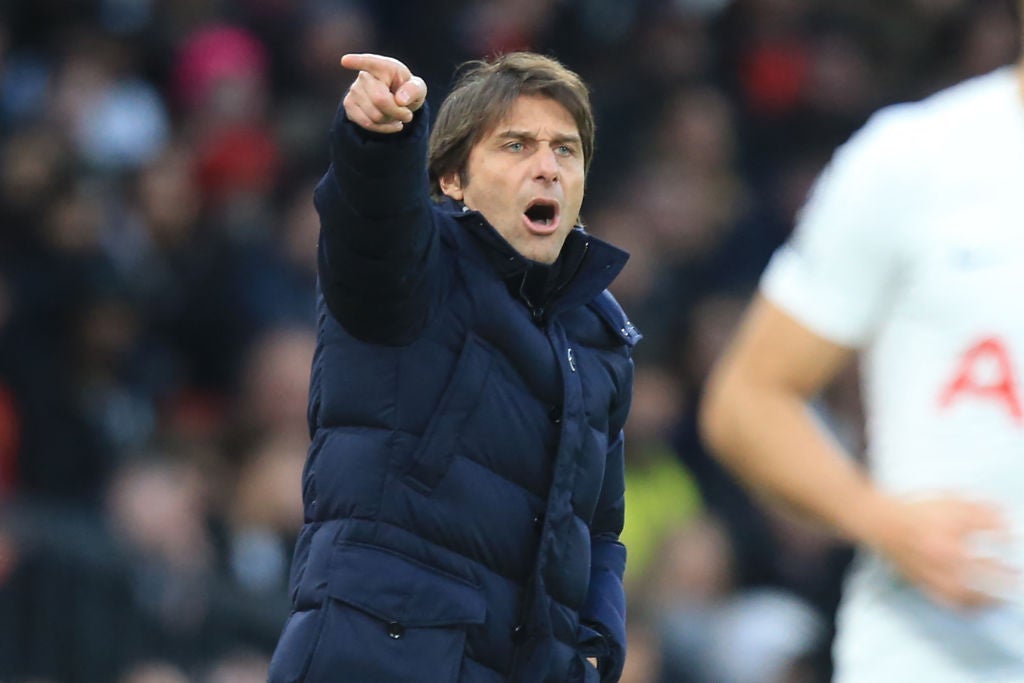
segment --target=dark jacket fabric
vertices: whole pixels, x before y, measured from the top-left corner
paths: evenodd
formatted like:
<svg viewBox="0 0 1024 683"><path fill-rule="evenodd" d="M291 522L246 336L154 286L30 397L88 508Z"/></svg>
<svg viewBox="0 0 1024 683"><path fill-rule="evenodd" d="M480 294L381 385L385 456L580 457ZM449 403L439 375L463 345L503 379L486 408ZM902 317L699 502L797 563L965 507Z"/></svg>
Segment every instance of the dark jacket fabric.
<svg viewBox="0 0 1024 683"><path fill-rule="evenodd" d="M312 441L303 480L305 524L297 544L292 576L293 609L271 663L270 682L443 683L618 681L625 653L624 547L617 540L623 524L623 429L632 390L631 348L640 337L606 289L626 261L625 253L575 228L557 262L548 267L525 260L476 212L430 199L425 164L429 117L423 109L401 134L373 136L347 120L340 109L331 132L332 165L314 193L321 220L318 343L312 367L309 414ZM601 674L585 663L587 656L601 657Z"/></svg>

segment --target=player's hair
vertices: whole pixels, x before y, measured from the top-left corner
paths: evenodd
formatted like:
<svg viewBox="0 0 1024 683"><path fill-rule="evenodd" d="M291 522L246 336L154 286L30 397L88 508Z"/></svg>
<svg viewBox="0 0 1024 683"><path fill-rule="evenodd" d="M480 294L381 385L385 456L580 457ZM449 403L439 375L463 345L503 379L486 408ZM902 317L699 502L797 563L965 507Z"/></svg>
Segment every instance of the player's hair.
<svg viewBox="0 0 1024 683"><path fill-rule="evenodd" d="M519 96L525 95L547 97L563 105L575 121L581 140L585 172L589 167L594 152L595 124L587 87L578 75L553 58L529 52L515 52L499 56L491 61L478 60L467 62L460 67L460 74L453 88L440 107L429 141L428 168L433 197L441 198L440 179L452 173L458 173L463 185L468 182L466 171L470 151L474 145L497 126L508 113Z"/></svg>

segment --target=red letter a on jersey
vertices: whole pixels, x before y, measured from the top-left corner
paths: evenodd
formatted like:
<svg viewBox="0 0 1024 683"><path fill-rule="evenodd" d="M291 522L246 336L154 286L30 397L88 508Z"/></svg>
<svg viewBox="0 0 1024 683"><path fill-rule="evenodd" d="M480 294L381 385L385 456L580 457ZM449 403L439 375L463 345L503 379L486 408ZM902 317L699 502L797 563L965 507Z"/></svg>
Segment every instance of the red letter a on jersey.
<svg viewBox="0 0 1024 683"><path fill-rule="evenodd" d="M940 398L940 407L946 408L963 395L972 395L976 397L992 399L1002 403L1006 406L1015 421L1024 423L1024 415L1016 387L1016 380L1006 347L997 338L985 338L966 351L958 368L955 378L944 390Z"/></svg>

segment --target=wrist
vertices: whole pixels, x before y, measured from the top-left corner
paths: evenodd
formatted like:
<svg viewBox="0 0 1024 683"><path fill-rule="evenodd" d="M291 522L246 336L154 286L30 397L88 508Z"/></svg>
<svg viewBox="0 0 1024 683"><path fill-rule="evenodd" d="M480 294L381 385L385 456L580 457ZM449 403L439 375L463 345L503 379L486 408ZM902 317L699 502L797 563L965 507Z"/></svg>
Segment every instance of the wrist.
<svg viewBox="0 0 1024 683"><path fill-rule="evenodd" d="M877 551L882 551L890 545L890 538L898 534L903 521L903 516L900 511L900 501L869 486L861 498L854 506L856 513L851 519L848 531L848 535L852 541Z"/></svg>

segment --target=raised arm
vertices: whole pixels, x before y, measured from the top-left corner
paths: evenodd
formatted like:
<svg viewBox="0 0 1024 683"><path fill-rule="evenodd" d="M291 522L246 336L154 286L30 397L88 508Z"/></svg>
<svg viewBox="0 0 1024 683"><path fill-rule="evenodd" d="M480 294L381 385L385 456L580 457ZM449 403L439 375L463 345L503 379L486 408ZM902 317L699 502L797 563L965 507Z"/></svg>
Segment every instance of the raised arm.
<svg viewBox="0 0 1024 683"><path fill-rule="evenodd" d="M970 536L981 533L1002 533L1006 526L992 507L948 496L912 500L890 496L875 487L864 470L839 447L813 416L808 404L848 361L852 352L811 332L764 297L756 298L738 335L712 373L702 405L701 428L708 443L726 465L754 489L824 523L849 540L865 545L882 554L902 573L936 601L954 607L969 607L991 601L993 596L981 587L1005 579L1005 568L971 553Z"/></svg>
<svg viewBox="0 0 1024 683"><path fill-rule="evenodd" d="M322 222L319 250L320 284L331 312L352 335L374 343L401 344L411 340L429 317L438 292L437 271L438 241L429 198L426 170L428 123L425 109L426 85L398 60L378 55L348 54L340 59L343 67L359 71L332 125L330 139L331 166L316 189L315 203Z"/></svg>

